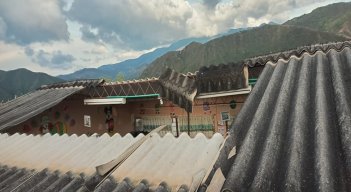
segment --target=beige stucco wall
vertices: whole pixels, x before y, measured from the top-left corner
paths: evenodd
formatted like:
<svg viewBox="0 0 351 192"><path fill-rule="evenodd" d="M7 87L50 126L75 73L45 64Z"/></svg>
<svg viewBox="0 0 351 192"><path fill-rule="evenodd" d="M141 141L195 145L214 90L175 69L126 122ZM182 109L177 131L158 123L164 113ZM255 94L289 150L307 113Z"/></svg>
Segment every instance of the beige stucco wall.
<svg viewBox="0 0 351 192"><path fill-rule="evenodd" d="M8 132L13 133L18 132L22 133L25 132L29 134L40 134L40 127L42 123L43 116L47 117L52 125L60 127L64 126L66 133L79 135L84 134L91 134L95 133L102 134L107 132L106 115L104 110L106 106L94 106L84 105L82 97L76 95L66 99L56 106L40 114L13 128ZM166 123L171 122L170 113L174 113L181 119L183 119L183 124L185 125L187 118L187 112L183 109L175 105L168 101L164 100L163 105L159 105L160 101L157 99L149 99L145 100L127 100L127 104L123 105L112 105L112 114L114 125L114 133L119 132L122 136L134 130L134 122L135 118L148 119L157 119L163 121L160 123ZM221 112L228 112L230 116L229 126L240 110L247 96L248 95L238 95L236 96L230 96L205 99L196 99L193 106L193 111L190 115L192 120L192 124L195 124L194 119L200 122L203 118L211 122L215 131L217 132L225 127L225 123L221 122ZM84 115L90 116L91 120L91 127L84 127ZM232 109L229 104L234 99L236 103L236 107ZM208 106L204 107L204 102L208 102ZM196 118L200 116L200 120ZM148 123L155 123L152 121Z"/></svg>

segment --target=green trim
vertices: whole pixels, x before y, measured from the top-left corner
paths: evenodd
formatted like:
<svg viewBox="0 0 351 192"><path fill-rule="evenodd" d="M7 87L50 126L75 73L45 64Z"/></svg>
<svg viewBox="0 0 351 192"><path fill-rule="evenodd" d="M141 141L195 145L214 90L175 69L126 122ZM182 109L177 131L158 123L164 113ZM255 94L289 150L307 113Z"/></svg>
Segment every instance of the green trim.
<svg viewBox="0 0 351 192"><path fill-rule="evenodd" d="M255 85L257 81L257 78L251 78L247 81L249 81L249 85Z"/></svg>
<svg viewBox="0 0 351 192"><path fill-rule="evenodd" d="M138 95L122 96L109 96L106 98L124 98L128 99L135 98L147 98L154 97L158 97L161 95L157 94L147 94L145 95Z"/></svg>

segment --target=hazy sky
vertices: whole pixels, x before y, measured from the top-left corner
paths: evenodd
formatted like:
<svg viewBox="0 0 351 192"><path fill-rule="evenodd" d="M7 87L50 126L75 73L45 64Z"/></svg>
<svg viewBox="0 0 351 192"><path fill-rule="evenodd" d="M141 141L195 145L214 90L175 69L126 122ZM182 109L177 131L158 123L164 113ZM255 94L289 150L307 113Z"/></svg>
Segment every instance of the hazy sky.
<svg viewBox="0 0 351 192"><path fill-rule="evenodd" d="M26 68L33 71L47 73L51 75L66 74L82 68L97 67L105 64L116 63L127 59L134 58L157 47L166 45L176 40L189 37L210 36L235 28L256 26L271 21L281 23L289 19L309 12L317 7L340 1L336 0L290 0L286 1L278 0L178 0L0 0L0 70L10 70L18 68Z"/></svg>

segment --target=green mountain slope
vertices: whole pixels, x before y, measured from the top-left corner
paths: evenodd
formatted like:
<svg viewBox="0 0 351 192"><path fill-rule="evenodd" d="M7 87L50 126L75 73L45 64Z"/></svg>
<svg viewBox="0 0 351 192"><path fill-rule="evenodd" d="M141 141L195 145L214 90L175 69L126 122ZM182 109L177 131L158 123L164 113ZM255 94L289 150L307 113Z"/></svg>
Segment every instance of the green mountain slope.
<svg viewBox="0 0 351 192"><path fill-rule="evenodd" d="M0 102L2 101L6 101L10 99L12 99L16 96L19 96L34 90L40 87L41 85L54 83L64 81L60 79L55 77L50 76L44 73L37 73L30 71L26 69L15 69L17 70L7 71L1 71L0 69Z"/></svg>
<svg viewBox="0 0 351 192"><path fill-rule="evenodd" d="M196 43L192 43L180 51L169 52L154 61L143 71L141 78L155 76L159 76L168 67L184 73L189 72L193 72L197 70L202 66L216 65L221 63L236 62L252 57L292 49L301 46L319 43L324 43L334 41L341 41L346 40L346 38L330 33L316 31L303 27L280 25L265 25L260 27L215 39L204 44Z"/></svg>
<svg viewBox="0 0 351 192"><path fill-rule="evenodd" d="M307 27L319 31L324 31L342 35L346 37L351 38L351 2L346 3L337 3L318 8L312 11L311 13L300 16L290 20L284 23L284 25L291 25Z"/></svg>

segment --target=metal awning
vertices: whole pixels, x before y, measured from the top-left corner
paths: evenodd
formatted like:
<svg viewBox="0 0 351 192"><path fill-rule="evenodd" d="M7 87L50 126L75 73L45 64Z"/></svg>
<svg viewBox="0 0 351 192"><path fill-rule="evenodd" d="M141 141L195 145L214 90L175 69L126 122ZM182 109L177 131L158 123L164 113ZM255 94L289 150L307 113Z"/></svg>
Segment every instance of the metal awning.
<svg viewBox="0 0 351 192"><path fill-rule="evenodd" d="M135 95L119 96L108 96L107 98L111 99L114 98L123 98L127 99L142 98L154 98L152 97L160 98L160 95L158 94L143 94L141 95Z"/></svg>
<svg viewBox="0 0 351 192"><path fill-rule="evenodd" d="M239 95L248 94L250 93L252 89L251 84L249 87L241 89L229 91L214 92L208 93L202 93L197 96L196 95L196 99L201 99L210 98L219 97L230 96Z"/></svg>

